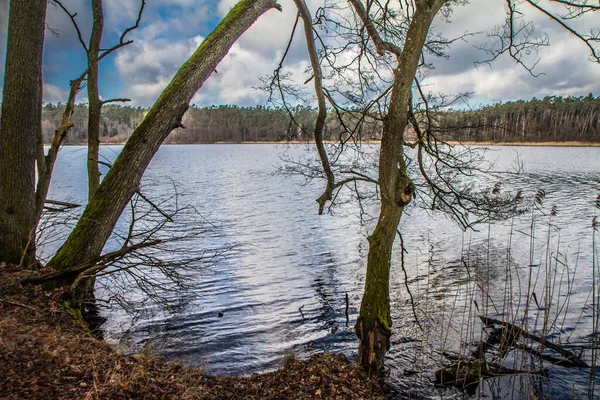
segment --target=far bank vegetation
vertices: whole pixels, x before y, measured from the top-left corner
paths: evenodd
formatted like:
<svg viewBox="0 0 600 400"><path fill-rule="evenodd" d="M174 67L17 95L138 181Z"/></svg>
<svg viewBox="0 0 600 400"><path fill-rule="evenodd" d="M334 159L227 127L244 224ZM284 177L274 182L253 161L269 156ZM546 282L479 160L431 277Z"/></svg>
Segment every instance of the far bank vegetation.
<svg viewBox="0 0 600 400"><path fill-rule="evenodd" d="M472 111L454 110L450 109L436 114L442 131L438 133L440 139L473 142L514 143L523 142L575 142L600 143L600 98L590 95L583 97L552 97L494 104ZM262 106L246 107L223 105L203 108L193 106L186 113L183 120L184 129L175 129L167 139L166 143L216 143L271 142L287 140L311 141L317 110L298 106L293 111L293 122L287 110ZM140 107L116 105L107 105L103 108L100 126L100 138L102 143L124 143L146 114L147 110ZM87 139L87 104L75 105L72 121L74 125L65 142L71 144L85 144ZM42 126L45 144L50 142L64 110L64 105L46 104L43 109ZM354 138L360 140L379 140L381 136L380 122L372 118L366 118L361 131ZM336 118L330 114L323 134L326 140L340 140L340 126ZM359 114L353 115L349 113L346 118L360 118Z"/></svg>

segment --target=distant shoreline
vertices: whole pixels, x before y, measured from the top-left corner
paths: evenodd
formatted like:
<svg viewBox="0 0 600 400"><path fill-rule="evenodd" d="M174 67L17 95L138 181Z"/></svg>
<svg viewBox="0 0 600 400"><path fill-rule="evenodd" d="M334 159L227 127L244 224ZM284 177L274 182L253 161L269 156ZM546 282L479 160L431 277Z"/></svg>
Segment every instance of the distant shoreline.
<svg viewBox="0 0 600 400"><path fill-rule="evenodd" d="M515 142L467 141L462 142L454 141L448 141L449 144L453 145L480 146L515 146L524 147L528 146L537 147L600 147L600 142L581 142L573 141L551 142ZM247 141L238 143L232 142L196 143L198 142L182 143L163 143L162 145L229 145L234 144L249 145L273 145L296 144L314 144L314 142L298 141L283 141L261 142ZM363 144L379 144L380 140L367 140L360 142ZM86 146L88 143L69 143L64 146ZM123 145L126 143L101 143L100 146ZM50 144L44 144L47 146Z"/></svg>
<svg viewBox="0 0 600 400"><path fill-rule="evenodd" d="M463 141L465 142L460 142L461 144L470 146L474 145L489 146L533 146L540 147L600 147L600 142L578 142L574 141L552 142L498 142L484 141L480 142L470 141ZM452 141L448 143L455 144L460 144Z"/></svg>

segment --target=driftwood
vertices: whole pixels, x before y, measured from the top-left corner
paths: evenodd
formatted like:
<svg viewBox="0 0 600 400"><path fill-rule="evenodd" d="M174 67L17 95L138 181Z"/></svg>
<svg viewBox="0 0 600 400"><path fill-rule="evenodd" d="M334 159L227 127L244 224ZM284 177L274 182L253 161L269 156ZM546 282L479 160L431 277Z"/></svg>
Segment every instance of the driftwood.
<svg viewBox="0 0 600 400"><path fill-rule="evenodd" d="M508 322L480 316L480 318L486 327L497 326L489 334L487 340L481 342L473 353L468 357L455 356L449 353L443 353L447 358L453 361L450 365L441 368L435 372L436 386L455 386L473 395L481 379L499 377L509 375L520 375L525 374L546 375L547 368L531 371L510 369L496 363L490 363L485 360L485 355L491 345L499 345L499 354L505 353L510 348L520 349L550 362L554 365L558 365L569 368L575 367L582 368L590 367L574 353L537 335L528 332L522 328ZM539 350L518 342L520 337L534 341L560 355L565 358L560 358L545 354Z"/></svg>
<svg viewBox="0 0 600 400"><path fill-rule="evenodd" d="M76 208L82 206L79 204L61 201L47 199L46 198L45 203L50 204L62 206L66 208Z"/></svg>
<svg viewBox="0 0 600 400"><path fill-rule="evenodd" d="M52 200L46 199L43 208L44 210L52 212L61 212L70 209L76 208L82 206L79 204L71 203L62 201ZM47 204L53 205L59 207L56 207L48 206Z"/></svg>
<svg viewBox="0 0 600 400"><path fill-rule="evenodd" d="M496 363L485 362L484 360L473 358L463 358L458 361L446 367L440 369L435 372L436 381L436 385L441 387L454 386L464 390L471 394L475 392L481 378L495 378L510 375L522 375L527 374L542 375L546 375L546 370L542 369L533 371L519 370L508 368Z"/></svg>
<svg viewBox="0 0 600 400"><path fill-rule="evenodd" d="M515 348L525 351L533 355L541 358L549 362L553 365L561 366L567 368L573 368L580 367L576 363L562 358L558 358L550 355L541 353L539 350L522 344L515 344Z"/></svg>
<svg viewBox="0 0 600 400"><path fill-rule="evenodd" d="M512 333L534 341L539 343L543 346L552 350L566 358L574 366L582 368L589 368L589 365L579 358L576 354L556 344L549 341L544 338L533 334L511 323L486 317L480 315L480 318L485 325L488 326L494 325L503 327L507 329Z"/></svg>

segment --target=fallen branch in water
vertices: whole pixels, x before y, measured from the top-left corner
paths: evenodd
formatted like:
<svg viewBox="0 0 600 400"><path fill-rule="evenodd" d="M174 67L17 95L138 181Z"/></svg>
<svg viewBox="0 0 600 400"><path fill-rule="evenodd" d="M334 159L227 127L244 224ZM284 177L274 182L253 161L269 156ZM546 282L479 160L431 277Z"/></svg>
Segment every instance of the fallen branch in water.
<svg viewBox="0 0 600 400"><path fill-rule="evenodd" d="M533 371L511 369L495 363L486 362L480 359L472 358L459 358L459 361L440 369L435 372L436 379L435 384L441 387L454 386L473 393L480 381L480 378L494 378L506 376L523 375L546 375L546 369L542 369Z"/></svg>
<svg viewBox="0 0 600 400"><path fill-rule="evenodd" d="M486 317L482 316L479 316L483 323L487 326L493 325L502 326L508 329L513 333L517 334L523 337L537 342L563 356L576 367L585 368L589 368L589 365L582 360L574 353L539 336L532 334L521 328L511 323Z"/></svg>
<svg viewBox="0 0 600 400"><path fill-rule="evenodd" d="M47 211L54 212L60 212L79 207L81 207L82 206L78 204L61 201L45 199L45 203L43 208ZM47 205L47 204L54 205L60 207L52 207Z"/></svg>

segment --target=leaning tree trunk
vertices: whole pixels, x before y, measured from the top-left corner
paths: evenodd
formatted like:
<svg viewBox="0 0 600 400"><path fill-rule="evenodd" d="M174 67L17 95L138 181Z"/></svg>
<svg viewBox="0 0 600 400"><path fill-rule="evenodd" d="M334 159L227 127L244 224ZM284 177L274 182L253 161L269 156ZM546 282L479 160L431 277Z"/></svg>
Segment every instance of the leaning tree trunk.
<svg viewBox="0 0 600 400"><path fill-rule="evenodd" d="M87 161L88 179L88 201L91 201L100 183L100 176L98 164L99 157L100 135L100 121L102 104L100 100L98 85L99 63L99 54L104 22L102 0L92 0L93 24L87 53L88 69L87 87L88 95L88 157Z"/></svg>
<svg viewBox="0 0 600 400"><path fill-rule="evenodd" d="M1 122L0 127L0 261L26 265L35 263L35 183L36 137L41 118L40 113L43 44L44 40L47 0L12 0L10 4L9 24Z"/></svg>
<svg viewBox="0 0 600 400"><path fill-rule="evenodd" d="M98 188L95 195L89 203L74 230L49 264L56 269L63 269L91 261L99 256L115 225L126 205L138 188L143 173L161 144L173 129L181 126L181 120L192 98L239 37L264 13L274 7L281 9L275 0L241 0L227 15L181 68L150 110L145 118L132 135Z"/></svg>
<svg viewBox="0 0 600 400"><path fill-rule="evenodd" d="M369 248L364 292L359 315L355 328L359 341L358 362L370 375L382 372L385 354L389 348L392 323L390 313L389 282L392 248L404 207L411 201L415 188L407 174L403 151L404 132L408 124L408 106L411 99L411 88L416 72L422 49L432 20L440 6L430 6L427 1L418 5L408 30L404 47L397 57L398 66L394 73L394 79L388 113L384 120L379 163L379 180L381 197L379 218L375 229L368 239Z"/></svg>

